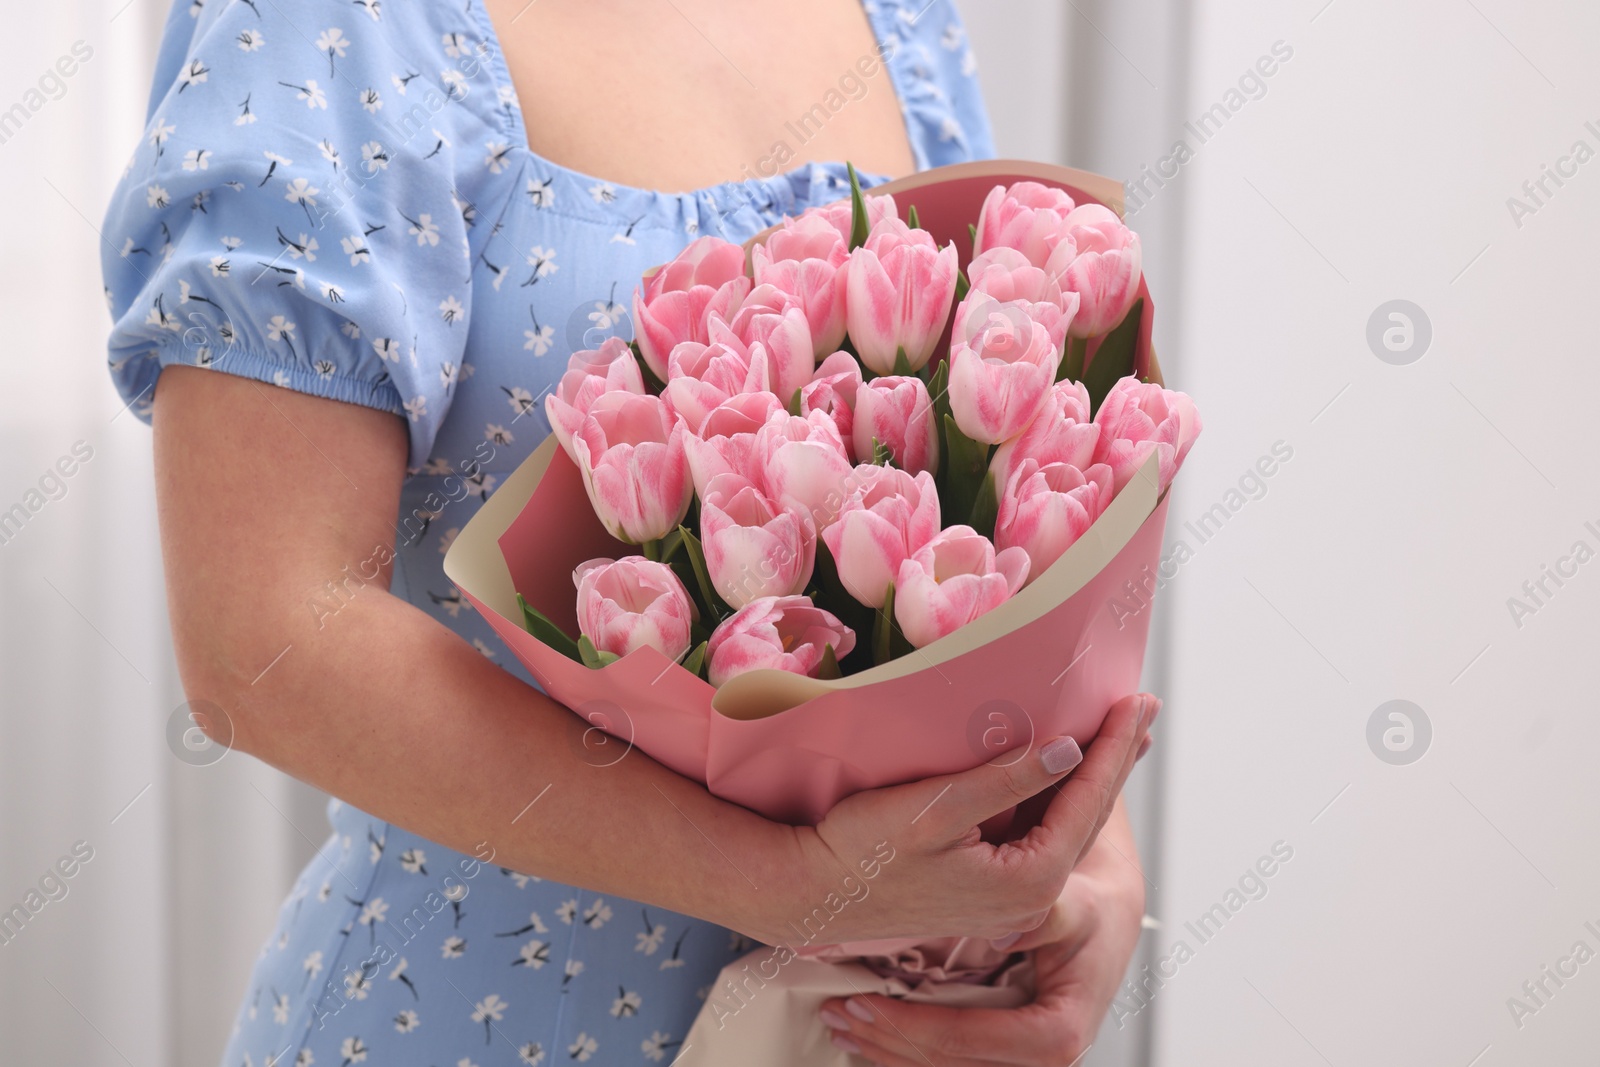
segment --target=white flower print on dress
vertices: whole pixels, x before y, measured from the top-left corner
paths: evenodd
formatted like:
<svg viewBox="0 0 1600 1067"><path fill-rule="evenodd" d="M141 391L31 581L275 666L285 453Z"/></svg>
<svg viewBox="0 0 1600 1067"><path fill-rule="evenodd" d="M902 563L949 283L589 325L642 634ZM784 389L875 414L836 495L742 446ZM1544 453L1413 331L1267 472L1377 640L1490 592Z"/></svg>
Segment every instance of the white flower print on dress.
<svg viewBox="0 0 1600 1067"><path fill-rule="evenodd" d="M502 446L511 444L514 439L513 435L506 427L494 423L486 424L485 433L485 439L494 444Z"/></svg>
<svg viewBox="0 0 1600 1067"><path fill-rule="evenodd" d="M351 235L340 239L341 250L349 256L350 266L356 266L370 262L370 250L364 237L360 235Z"/></svg>
<svg viewBox="0 0 1600 1067"><path fill-rule="evenodd" d="M381 0L352 0L357 6L363 8L370 17L372 21L376 22L381 20Z"/></svg>
<svg viewBox="0 0 1600 1067"><path fill-rule="evenodd" d="M524 966L535 970L542 969L549 960L550 946L544 941L533 939L523 944L519 951L519 959L513 962L513 966Z"/></svg>
<svg viewBox="0 0 1600 1067"><path fill-rule="evenodd" d="M283 315L274 315L269 321L267 328L267 335L269 340L274 341L282 340L291 343L296 329L296 323L287 320Z"/></svg>
<svg viewBox="0 0 1600 1067"><path fill-rule="evenodd" d="M394 1029L401 1034L408 1034L416 1030L420 1024L420 1018L417 1012L411 1009L403 1009L394 1018Z"/></svg>
<svg viewBox="0 0 1600 1067"><path fill-rule="evenodd" d="M525 192L533 206L541 208L548 208L554 204L555 196L553 184L549 179L534 179L530 178L527 183Z"/></svg>
<svg viewBox="0 0 1600 1067"><path fill-rule="evenodd" d="M404 851L400 854L399 861L402 869L413 874L426 874L426 854L421 848L412 848Z"/></svg>
<svg viewBox="0 0 1600 1067"><path fill-rule="evenodd" d="M472 1021L483 1023L485 1032L485 1043L488 1044L491 1034L492 1023L501 1021L509 1005L498 994L490 994L474 1005L474 1009L471 1015Z"/></svg>
<svg viewBox="0 0 1600 1067"><path fill-rule="evenodd" d="M362 107L370 113L375 113L383 107L383 102L381 96L377 90L369 87L361 91L360 100Z"/></svg>
<svg viewBox="0 0 1600 1067"><path fill-rule="evenodd" d="M596 1039L590 1036L585 1032L580 1032L568 1049L569 1056L579 1062L587 1062L599 1048L598 1043Z"/></svg>
<svg viewBox="0 0 1600 1067"><path fill-rule="evenodd" d="M344 978L345 989L344 996L346 1000L364 1000L369 996L373 983L357 968L346 972Z"/></svg>
<svg viewBox="0 0 1600 1067"><path fill-rule="evenodd" d="M659 1031L653 1031L650 1037L641 1043L641 1049L646 1058L652 1061L659 1062L665 1058L666 1050L681 1043L672 1041L670 1034Z"/></svg>
<svg viewBox="0 0 1600 1067"><path fill-rule="evenodd" d="M201 59L193 59L179 74L179 90L180 94L193 85L207 81L210 71Z"/></svg>
<svg viewBox="0 0 1600 1067"><path fill-rule="evenodd" d="M610 1010L611 1016L619 1018L636 1016L643 1001L637 992L625 990L619 986L619 996L614 1000Z"/></svg>
<svg viewBox="0 0 1600 1067"><path fill-rule="evenodd" d="M191 149L185 153L182 164L184 170L189 171L204 170L208 169L212 152L205 149Z"/></svg>
<svg viewBox="0 0 1600 1067"><path fill-rule="evenodd" d="M583 924L592 929L599 929L614 916L610 906L602 899L597 898L583 913Z"/></svg>
<svg viewBox="0 0 1600 1067"><path fill-rule="evenodd" d="M486 148L485 166L489 169L490 173L498 175L506 169L508 156L510 149L507 143L502 141L496 141L487 143Z"/></svg>
<svg viewBox="0 0 1600 1067"><path fill-rule="evenodd" d="M403 407L411 422L417 422L427 415L427 402L425 396L420 394L404 402Z"/></svg>
<svg viewBox="0 0 1600 1067"><path fill-rule="evenodd" d="M617 198L616 189L609 183L603 182L592 186L589 190L591 196L597 204L604 206L613 202Z"/></svg>
<svg viewBox="0 0 1600 1067"><path fill-rule="evenodd" d="M247 53L256 51L262 48L265 43L264 37L260 31L255 29L245 29L239 33L236 39L239 48Z"/></svg>
<svg viewBox="0 0 1600 1067"><path fill-rule="evenodd" d="M171 201L167 190L158 184L151 184L146 191L147 205L151 208L156 209L165 208Z"/></svg>
<svg viewBox="0 0 1600 1067"><path fill-rule="evenodd" d="M340 1048L340 1054L342 1058L342 1067L349 1067L353 1064L364 1062L367 1058L368 1052L366 1045L359 1036L353 1036L345 1039Z"/></svg>
<svg viewBox="0 0 1600 1067"><path fill-rule="evenodd" d="M539 1067L545 1059L545 1053L541 1045L536 1042L528 1042L518 1048L518 1055L525 1067Z"/></svg>
<svg viewBox="0 0 1600 1067"><path fill-rule="evenodd" d="M550 350L554 343L554 328L547 325L541 326L535 318L533 328L524 330L525 343L523 349L533 351L536 358L545 356ZM517 407L517 401L513 397L513 407Z"/></svg>
<svg viewBox="0 0 1600 1067"><path fill-rule="evenodd" d="M416 237L418 246L424 245L435 246L439 244L439 228L432 220L431 213L420 213L415 220L402 215L410 225L409 234Z"/></svg>
<svg viewBox="0 0 1600 1067"><path fill-rule="evenodd" d="M441 956L445 959L460 959L464 954L467 942L461 937L453 935L446 938L441 947Z"/></svg>
<svg viewBox="0 0 1600 1067"><path fill-rule="evenodd" d="M465 308L455 296L451 294L438 304L438 309L445 323L453 324L465 316Z"/></svg>
<svg viewBox="0 0 1600 1067"><path fill-rule="evenodd" d="M532 269L528 280L522 283L523 287L532 286L542 279L559 270L559 265L554 262L557 252L553 249L548 249L538 244L530 248L526 256L527 265Z"/></svg>
<svg viewBox="0 0 1600 1067"><path fill-rule="evenodd" d="M302 85L285 82L278 83L296 91L296 99L306 102L308 109L315 110L319 109L326 110L328 105L325 91L318 86L318 82L313 79L309 79Z"/></svg>
<svg viewBox="0 0 1600 1067"><path fill-rule="evenodd" d="M398 363L400 358L400 346L396 340L389 338L378 338L371 343L376 354L384 361Z"/></svg>
<svg viewBox="0 0 1600 1067"><path fill-rule="evenodd" d="M344 35L342 30L336 27L325 30L318 38L314 46L329 55L329 71L331 77L334 72L334 57L344 58L350 42Z"/></svg>
<svg viewBox="0 0 1600 1067"><path fill-rule="evenodd" d="M365 166L369 174L375 174L389 165L390 157L383 144L377 141L371 141L362 145L362 155Z"/></svg>

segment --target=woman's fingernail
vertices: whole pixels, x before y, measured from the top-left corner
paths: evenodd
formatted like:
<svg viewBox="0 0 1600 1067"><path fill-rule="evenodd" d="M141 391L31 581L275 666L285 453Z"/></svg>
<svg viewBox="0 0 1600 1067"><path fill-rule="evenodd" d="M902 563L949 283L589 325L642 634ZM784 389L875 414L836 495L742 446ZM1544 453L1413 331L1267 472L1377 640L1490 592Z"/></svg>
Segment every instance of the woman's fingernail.
<svg viewBox="0 0 1600 1067"><path fill-rule="evenodd" d="M1165 703L1160 698L1156 698L1153 709L1150 714L1150 724L1154 724L1162 709Z"/></svg>
<svg viewBox="0 0 1600 1067"><path fill-rule="evenodd" d="M1153 742L1153 736L1147 733L1136 754L1136 762L1144 756L1150 748Z"/></svg>
<svg viewBox="0 0 1600 1067"><path fill-rule="evenodd" d="M1078 765L1083 759L1082 751L1076 741L1070 737L1061 737L1045 745L1041 750L1040 754L1045 770L1052 775L1063 773Z"/></svg>
<svg viewBox="0 0 1600 1067"><path fill-rule="evenodd" d="M1022 936L1020 932L1014 932L1005 936L991 940L991 944L994 949L1002 951L1007 949L1012 945L1019 941Z"/></svg>
<svg viewBox="0 0 1600 1067"><path fill-rule="evenodd" d="M831 1040L834 1045L842 1050L853 1054L860 1053L861 1049L857 1043L846 1036L836 1032L831 1035Z"/></svg>
<svg viewBox="0 0 1600 1067"><path fill-rule="evenodd" d="M845 1018L827 1007L819 1011L819 1016L826 1026L833 1030L840 1031L848 1031L850 1027L849 1021Z"/></svg>
<svg viewBox="0 0 1600 1067"><path fill-rule="evenodd" d="M873 1011L866 1003L858 998L851 998L845 1001L845 1009L856 1018L864 1022L873 1022L875 1018Z"/></svg>

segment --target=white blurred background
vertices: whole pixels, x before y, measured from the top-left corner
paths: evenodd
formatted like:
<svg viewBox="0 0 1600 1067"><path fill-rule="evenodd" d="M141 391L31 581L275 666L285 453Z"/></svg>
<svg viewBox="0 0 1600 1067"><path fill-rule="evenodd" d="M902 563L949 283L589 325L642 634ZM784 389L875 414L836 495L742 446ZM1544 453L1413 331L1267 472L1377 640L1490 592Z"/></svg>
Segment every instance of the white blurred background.
<svg viewBox="0 0 1600 1067"><path fill-rule="evenodd" d="M1600 553L1600 479L1593 473L1594 319L1600 210L1600 11L1592 3L1497 0L1196 0L964 0L1002 154L1061 161L1129 179L1151 172L1131 221L1143 234L1168 382L1196 396L1208 425L1175 496L1168 546L1185 557L1161 597L1149 685L1167 698L1155 748L1130 785L1148 868L1150 929L1127 991L1085 1063L1100 1065L1560 1065L1592 1062L1600 1046L1600 794L1596 781L1600 557L1562 564L1580 540ZM54 901L0 951L0 1064L214 1065L255 952L296 869L326 832L318 796L245 757L196 768L173 758L164 731L182 700L167 645L146 429L121 410L107 379L96 229L108 194L140 130L162 0L65 0L11 9L13 31L0 45L0 113L80 41L93 52L23 124L0 128L0 288L11 333L0 371L0 512L19 501L61 457L93 453L0 552L0 907L7 910L80 841L93 851Z"/></svg>

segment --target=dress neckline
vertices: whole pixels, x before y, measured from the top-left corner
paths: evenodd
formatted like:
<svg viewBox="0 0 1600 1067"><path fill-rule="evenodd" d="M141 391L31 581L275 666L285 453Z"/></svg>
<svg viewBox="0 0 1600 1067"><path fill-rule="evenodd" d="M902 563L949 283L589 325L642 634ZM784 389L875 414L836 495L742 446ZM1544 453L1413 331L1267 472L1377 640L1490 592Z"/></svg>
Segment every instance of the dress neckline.
<svg viewBox="0 0 1600 1067"><path fill-rule="evenodd" d="M520 98L512 80L499 31L482 0L467 5L478 22L492 54L487 58L503 99L510 103L495 109L514 149L549 173L587 186L608 188L619 197L646 198L683 203L710 200L713 204L742 203L761 209L768 208L806 178L821 173L842 179L848 169L844 160L808 161L769 176L733 179L681 192L675 192L634 186L574 169L533 151L529 146ZM878 51L878 59L889 79L916 167L921 168L924 155L907 104L909 96L895 59L904 52L898 33L887 33L879 0L860 0ZM890 179L890 175L857 170L862 186L882 184Z"/></svg>

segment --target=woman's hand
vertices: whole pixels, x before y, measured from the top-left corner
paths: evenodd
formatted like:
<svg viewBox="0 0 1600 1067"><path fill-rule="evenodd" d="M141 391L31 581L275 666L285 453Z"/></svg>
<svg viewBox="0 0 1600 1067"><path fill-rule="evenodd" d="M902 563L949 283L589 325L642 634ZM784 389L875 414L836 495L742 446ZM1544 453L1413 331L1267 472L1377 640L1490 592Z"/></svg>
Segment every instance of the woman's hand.
<svg viewBox="0 0 1600 1067"><path fill-rule="evenodd" d="M1120 802L1115 817L1071 877L1045 923L1014 941L1014 948L1034 951L1038 988L1034 1002L1015 1009L966 1009L917 1004L874 995L826 1002L821 1019L835 1031L835 1043L877 1064L895 1067L977 1067L988 1063L1023 1067L1064 1067L1077 1063L1092 1043L1139 940L1144 901L1143 878Z"/></svg>
<svg viewBox="0 0 1600 1067"><path fill-rule="evenodd" d="M815 904L828 893L848 896L847 876L859 884L873 858L893 857L878 867L870 892L832 919L826 938L829 942L889 937L962 935L1001 938L1018 931L1035 930L1047 921L1073 870L1090 851L1111 814L1159 703L1149 695L1126 697L1113 706L1082 764L1075 742L1061 737L1007 767L988 764L963 773L857 794L839 803L814 830L798 830ZM995 846L980 839L978 824L1051 787L1056 790L1040 824L1018 841Z"/></svg>

